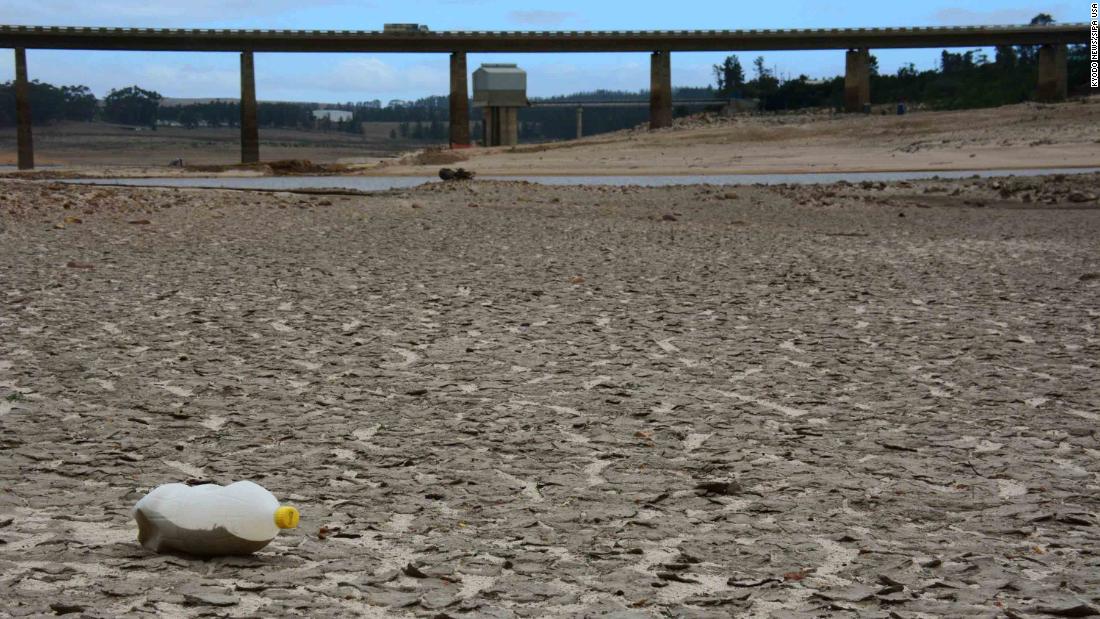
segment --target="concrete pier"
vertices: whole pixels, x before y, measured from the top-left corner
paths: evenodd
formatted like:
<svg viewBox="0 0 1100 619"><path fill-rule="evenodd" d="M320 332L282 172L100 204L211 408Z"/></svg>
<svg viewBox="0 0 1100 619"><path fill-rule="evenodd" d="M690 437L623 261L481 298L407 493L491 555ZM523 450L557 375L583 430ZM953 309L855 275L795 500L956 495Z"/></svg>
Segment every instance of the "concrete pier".
<svg viewBox="0 0 1100 619"><path fill-rule="evenodd" d="M1058 45L1048 44L1040 47L1038 61L1038 75L1037 100L1045 102L1053 102L1062 101L1067 98L1068 85L1067 74L1067 51L1065 45Z"/></svg>
<svg viewBox="0 0 1100 619"><path fill-rule="evenodd" d="M518 142L518 107L486 107L484 111L484 122L485 146L515 146Z"/></svg>
<svg viewBox="0 0 1100 619"><path fill-rule="evenodd" d="M15 53L15 88L17 127L17 156L18 170L29 170L34 168L33 140L32 135L30 97L25 48L16 48Z"/></svg>
<svg viewBox="0 0 1100 619"><path fill-rule="evenodd" d="M449 139L451 148L465 148L471 144L470 131L466 52L452 52L450 58L449 131Z"/></svg>
<svg viewBox="0 0 1100 619"><path fill-rule="evenodd" d="M862 112L870 102L870 57L869 50L865 48L851 49L846 52L846 66L844 99L846 112Z"/></svg>
<svg viewBox="0 0 1100 619"><path fill-rule="evenodd" d="M246 51L241 53L240 59L241 71L241 98L240 102L241 158L242 163L256 163L260 161L256 94L255 87L255 77L253 51Z"/></svg>
<svg viewBox="0 0 1100 619"><path fill-rule="evenodd" d="M654 51L651 56L650 120L650 129L658 129L672 126L672 100L670 51Z"/></svg>

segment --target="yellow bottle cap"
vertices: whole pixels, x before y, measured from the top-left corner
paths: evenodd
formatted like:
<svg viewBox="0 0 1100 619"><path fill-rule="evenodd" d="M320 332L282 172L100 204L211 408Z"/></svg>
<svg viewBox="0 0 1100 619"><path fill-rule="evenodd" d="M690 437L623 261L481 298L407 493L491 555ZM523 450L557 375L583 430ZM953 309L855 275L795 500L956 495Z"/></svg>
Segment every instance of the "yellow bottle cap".
<svg viewBox="0 0 1100 619"><path fill-rule="evenodd" d="M274 522L279 529L290 529L298 527L300 515L297 509L291 506L281 506L275 511L274 518Z"/></svg>

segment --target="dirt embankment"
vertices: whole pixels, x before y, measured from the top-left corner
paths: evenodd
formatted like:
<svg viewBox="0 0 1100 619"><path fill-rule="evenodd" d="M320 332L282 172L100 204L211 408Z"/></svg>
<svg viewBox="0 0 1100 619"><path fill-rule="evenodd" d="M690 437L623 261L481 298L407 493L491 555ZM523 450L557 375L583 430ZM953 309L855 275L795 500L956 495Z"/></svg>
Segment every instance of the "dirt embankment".
<svg viewBox="0 0 1100 619"><path fill-rule="evenodd" d="M513 148L474 148L452 151L435 148L409 153L409 144L386 143L385 152L371 152L368 144L344 135L293 132L281 139L277 132L261 132L261 156L265 162L309 161L309 166L283 166L282 173L434 176L440 167L460 162L481 175L713 175L717 174L1064 168L1097 166L1100 161L1100 97L1054 105L1032 103L988 109L947 112L918 112L903 116L842 114L815 112L721 118L711 115L678 120L674 128L652 132L642 129L601 135L574 141L523 145ZM46 137L39 162L64 164L41 174L105 176L239 175L281 173L261 166L237 166L236 136L226 129L216 138L192 139L178 129L158 137L84 134L78 138ZM49 141L60 140L69 155L51 159ZM189 169L170 168L167 163L182 156ZM14 140L1 139L14 154ZM150 167L149 160L165 162ZM180 152L177 142L189 150Z"/></svg>
<svg viewBox="0 0 1100 619"><path fill-rule="evenodd" d="M657 131L635 130L559 143L464 151L470 156L466 166L484 175L682 175L929 170L1010 169L1089 167L1100 164L1100 97L1054 105L1025 104L988 109L945 112L919 112L904 116L854 115L828 113L746 116L727 119L711 116L681 120L672 129ZM413 164L401 167L388 167L381 173L430 174L431 166Z"/></svg>

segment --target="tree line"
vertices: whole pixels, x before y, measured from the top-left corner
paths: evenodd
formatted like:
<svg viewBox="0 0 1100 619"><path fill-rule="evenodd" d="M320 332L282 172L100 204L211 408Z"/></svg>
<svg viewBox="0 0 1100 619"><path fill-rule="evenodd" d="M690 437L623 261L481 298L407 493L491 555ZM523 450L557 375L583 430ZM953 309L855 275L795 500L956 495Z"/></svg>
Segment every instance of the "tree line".
<svg viewBox="0 0 1100 619"><path fill-rule="evenodd" d="M238 127L240 123L240 105L238 101L213 100L180 105L160 106L157 118L163 122L175 122L186 128L193 128L201 126L214 127ZM316 108L315 104L286 102L260 102L257 106L257 121L260 126L287 128L308 128L313 126L312 110Z"/></svg>
<svg viewBox="0 0 1100 619"><path fill-rule="evenodd" d="M993 60L978 50L959 52L942 51L939 65L935 68L919 72L912 63L900 67L894 75L881 75L874 55L870 62L870 91L872 104L905 102L922 104L932 109L952 109L988 107L1024 102L1034 97L1038 76L1038 46L997 46ZM756 57L752 63L753 79L747 80L738 56L732 55L713 67L717 90L722 97L755 99L760 109L769 111L788 110L810 107L829 107L838 109L843 105L844 77L822 80L810 80L805 74L793 79L781 79L774 70L767 67L764 57ZM1088 49L1083 45L1069 45L1067 49L1067 74L1070 94L1087 94ZM1040 13L1031 20L1031 25L1045 25L1055 22L1049 14Z"/></svg>
<svg viewBox="0 0 1100 619"><path fill-rule="evenodd" d="M991 107L1023 102L1034 99L1038 75L1037 52L1007 46L997 47L994 60L979 51L942 52L938 68L919 71L911 63L901 67L892 75L880 74L873 56L871 65L870 92L872 104L907 102L923 104L931 109L953 109ZM755 99L760 109L768 111L791 110L810 107L839 108L843 105L844 77L823 80L810 80L805 74L794 79L780 80L772 70L763 66L763 57L758 57L754 63L754 79L743 79L738 58L731 55L724 64L715 66L718 93L723 97ZM1070 95L1087 95L1088 52L1086 46L1069 46L1067 50L1067 73Z"/></svg>
<svg viewBox="0 0 1100 619"><path fill-rule="evenodd" d="M32 124L40 125L65 120L88 122L102 120L124 124L154 126L161 96L155 92L142 89L136 86L113 90L101 101L84 85L56 86L35 80L29 83L29 90ZM14 125L16 121L15 94L14 82L0 83L0 126Z"/></svg>
<svg viewBox="0 0 1100 619"><path fill-rule="evenodd" d="M98 100L85 85L59 86L33 80L29 85L32 120L33 124L44 124L60 120L91 121L98 115ZM15 125L16 116L14 82L0 83L0 125Z"/></svg>

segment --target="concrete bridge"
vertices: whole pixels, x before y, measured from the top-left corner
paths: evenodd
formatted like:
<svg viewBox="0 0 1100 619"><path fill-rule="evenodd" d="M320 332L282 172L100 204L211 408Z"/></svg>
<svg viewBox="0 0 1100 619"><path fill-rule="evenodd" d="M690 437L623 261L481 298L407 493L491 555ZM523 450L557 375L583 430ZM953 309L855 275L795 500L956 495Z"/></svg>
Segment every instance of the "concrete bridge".
<svg viewBox="0 0 1100 619"><path fill-rule="evenodd" d="M1038 26L1016 26L768 30L483 32L469 31L411 32L93 28L22 26L0 26L0 46L15 49L18 162L20 170L34 168L26 49L240 52L241 77L241 143L243 164L260 161L255 87L254 52L450 53L450 141L453 146L469 145L469 111L466 57L467 53L651 52L650 127L656 129L672 125L671 52L697 51L846 50L845 108L857 112L870 102L869 49L880 48L986 47L1000 45L1041 45L1037 91L1039 100L1054 101L1066 98L1066 44L1087 44L1090 32L1088 23Z"/></svg>

